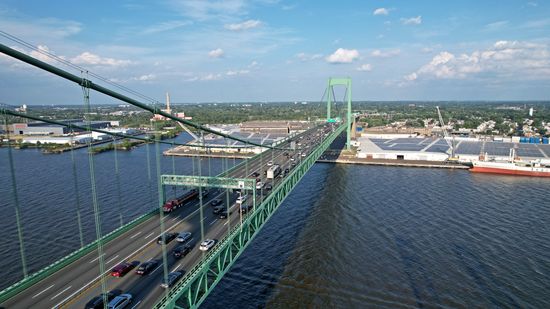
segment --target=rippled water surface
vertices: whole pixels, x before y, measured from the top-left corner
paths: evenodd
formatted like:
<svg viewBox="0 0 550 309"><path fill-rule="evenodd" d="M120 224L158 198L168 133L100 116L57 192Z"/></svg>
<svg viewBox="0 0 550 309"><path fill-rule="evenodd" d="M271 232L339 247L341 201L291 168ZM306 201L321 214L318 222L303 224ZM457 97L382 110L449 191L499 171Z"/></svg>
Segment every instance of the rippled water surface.
<svg viewBox="0 0 550 309"><path fill-rule="evenodd" d="M435 308L550 308L550 179L486 175L452 170L316 164L291 194L235 264L204 304L204 308L297 308ZM86 241L91 241L95 236L90 198L88 157L83 150L75 153L79 190L75 190L71 154L43 155L34 150L14 151L27 257L30 270L35 270L78 248L80 241L75 216L78 191ZM155 149L150 145L150 161L145 147L118 153L120 177L117 182L114 173L114 153L95 155L97 188L102 214L104 231L108 231L150 209L157 206ZM13 261L13 267L0 269L3 288L21 277L20 261L9 170L7 166L7 149L0 149L0 205L3 215L0 219L3 240L0 244L0 258ZM161 162L161 171L191 174L198 167L188 158L163 158ZM221 160L210 160L210 170L213 175L221 169ZM207 175L208 163L203 161L202 172ZM151 183L147 163L151 165Z"/></svg>

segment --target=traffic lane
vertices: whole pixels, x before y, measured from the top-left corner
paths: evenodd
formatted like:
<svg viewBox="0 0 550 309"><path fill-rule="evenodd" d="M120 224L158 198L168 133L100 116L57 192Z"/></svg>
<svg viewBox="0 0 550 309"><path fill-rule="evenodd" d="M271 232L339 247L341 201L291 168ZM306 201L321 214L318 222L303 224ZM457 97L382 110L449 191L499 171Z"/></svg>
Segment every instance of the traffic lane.
<svg viewBox="0 0 550 309"><path fill-rule="evenodd" d="M200 235L200 211L197 209L186 218L181 218L175 217L176 221L172 220L175 224L166 226L165 231L173 232L192 231L195 241ZM156 243L156 237L150 241L146 247L135 253L129 261L136 260L142 262L153 259L162 260L162 247ZM118 278L107 276L107 290L118 289L126 291L137 281L130 278L139 279L139 275L131 276L127 274L122 278ZM83 305L92 298L101 293L101 286L99 280L95 285L84 294L77 297L71 302ZM203 220L206 224L210 220L214 219L214 215L209 215L211 207L209 203L203 204L204 212ZM169 258L172 250L175 246L176 241L174 240L166 246L167 257ZM219 197L219 194L211 198L213 199ZM162 271L158 273L163 275L163 268ZM163 277L159 276L158 281Z"/></svg>
<svg viewBox="0 0 550 309"><path fill-rule="evenodd" d="M10 305L10 307L19 308L28 308L31 306L54 306L58 300L62 300L73 293L99 279L98 252L94 250L76 263L72 263L59 272L37 284L33 291L29 290L23 291L27 294L39 291L31 297L27 297L23 294L18 295L23 300ZM112 267L120 262L125 257L129 255L134 247L129 246L129 242L137 246L142 245L152 239L155 239L160 234L160 230L155 230L159 225L158 216L155 224L154 221L147 224L139 224L140 231L133 230L125 233L114 241L110 242L110 246L104 248L104 260L106 263L105 271L109 271ZM178 213L192 212L194 207L190 207L185 211L181 211ZM198 204L191 206L197 207ZM135 237L138 234L139 238Z"/></svg>

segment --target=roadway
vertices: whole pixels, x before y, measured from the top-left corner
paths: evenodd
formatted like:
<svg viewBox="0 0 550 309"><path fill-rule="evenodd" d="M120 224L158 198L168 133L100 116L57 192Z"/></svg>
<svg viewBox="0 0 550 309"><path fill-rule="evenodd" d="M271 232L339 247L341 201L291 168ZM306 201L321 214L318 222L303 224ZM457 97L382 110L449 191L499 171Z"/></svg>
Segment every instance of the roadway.
<svg viewBox="0 0 550 309"><path fill-rule="evenodd" d="M156 241L161 232L160 224L161 216L156 215L104 245L105 277L106 290L119 290L133 295L134 299L130 308L151 308L166 290L160 287L164 273L162 247ZM162 217L166 232L191 232L193 236L190 242L195 245L188 255L179 259L173 258L172 249L180 243L174 240L165 246L167 264L166 271L184 271L192 268L206 253L198 249L200 241L207 238L221 240L231 228L239 224L242 215L235 203L237 194L222 190L210 189L209 194L203 199L202 206L203 237L201 237L201 204L198 199ZM1 305L7 308L83 308L88 301L102 292L98 260L98 252L95 250L45 279L8 300ZM241 178L250 177L256 171L263 183L271 183L274 189L284 179L280 177L270 180L264 175L268 161L279 164L283 170L293 168L290 158L294 158L297 166L303 157L299 153L308 154L332 128L332 124L325 124L311 129L292 139L298 143L296 151L284 150L268 150L262 155L248 161L248 167L244 164L230 173L228 177ZM147 275L141 276L134 273L136 267L121 278L113 277L109 275L111 269L119 263L136 261L143 262L154 259L160 262L159 266ZM221 198L225 205L230 205L230 214L228 219L220 219L218 215L212 213L211 200ZM256 205L260 204L271 191L257 190ZM282 148L290 148L289 140L278 146ZM252 203L252 194L249 193L248 203Z"/></svg>

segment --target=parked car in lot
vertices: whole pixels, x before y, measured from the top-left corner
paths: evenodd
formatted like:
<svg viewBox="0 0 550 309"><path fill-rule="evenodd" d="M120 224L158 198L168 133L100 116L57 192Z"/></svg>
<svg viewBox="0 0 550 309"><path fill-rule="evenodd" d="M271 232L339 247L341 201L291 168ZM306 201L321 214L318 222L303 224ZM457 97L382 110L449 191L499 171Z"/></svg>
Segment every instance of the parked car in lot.
<svg viewBox="0 0 550 309"><path fill-rule="evenodd" d="M166 289L174 285L178 280L182 278L184 272L176 271L168 274L167 279L165 282L163 278L163 281L160 286Z"/></svg>
<svg viewBox="0 0 550 309"><path fill-rule="evenodd" d="M176 241L182 243L187 241L191 239L192 235L192 233L190 232L183 232L179 233L176 239Z"/></svg>
<svg viewBox="0 0 550 309"><path fill-rule="evenodd" d="M201 243L199 249L202 251L207 251L211 249L215 244L216 241L212 239L207 239L202 242Z"/></svg>
<svg viewBox="0 0 550 309"><path fill-rule="evenodd" d="M211 202L211 206L216 206L222 204L222 200L220 199L213 199Z"/></svg>
<svg viewBox="0 0 550 309"><path fill-rule="evenodd" d="M111 270L111 276L116 277L121 277L123 276L134 268L138 265L139 265L139 261L135 261L131 263L125 262L124 262L117 265Z"/></svg>
<svg viewBox="0 0 550 309"><path fill-rule="evenodd" d="M162 244L164 241L164 244L167 244L176 238L179 235L176 233L171 233L167 232L161 235L157 238L157 242L158 244Z"/></svg>
<svg viewBox="0 0 550 309"><path fill-rule="evenodd" d="M220 205L213 208L213 214L218 214L224 210L225 210L225 206L224 205Z"/></svg>
<svg viewBox="0 0 550 309"><path fill-rule="evenodd" d="M103 296L102 294L93 298L85 305L85 309L104 309ZM106 294L107 304L117 296L121 294L121 290L113 290Z"/></svg>
<svg viewBox="0 0 550 309"><path fill-rule="evenodd" d="M190 252L192 248L191 245L187 244L183 245L180 245L174 248L172 252L173 256L176 258L180 258L185 256Z"/></svg>
<svg viewBox="0 0 550 309"><path fill-rule="evenodd" d="M108 305L108 309L117 309L126 308L132 301L132 295L127 293L115 297L114 299L110 301Z"/></svg>
<svg viewBox="0 0 550 309"><path fill-rule="evenodd" d="M155 269L159 264L159 262L155 260L151 260L146 262L145 262L140 265L135 272L139 275L145 275L149 273Z"/></svg>

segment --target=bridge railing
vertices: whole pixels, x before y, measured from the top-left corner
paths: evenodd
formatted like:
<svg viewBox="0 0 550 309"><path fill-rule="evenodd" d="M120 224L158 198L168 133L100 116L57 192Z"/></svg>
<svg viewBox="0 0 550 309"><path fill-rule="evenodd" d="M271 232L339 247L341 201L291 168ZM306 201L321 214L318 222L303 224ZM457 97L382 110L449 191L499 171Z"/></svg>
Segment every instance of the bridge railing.
<svg viewBox="0 0 550 309"><path fill-rule="evenodd" d="M244 234L249 234L254 220L261 219L260 227L266 222L302 177L329 146L345 129L345 125L341 125L331 134L304 160L278 185L266 199L244 218L242 224L233 227L228 234L218 242L212 251L207 252L204 257L187 272L185 279L178 282L157 302L153 308L176 308L176 301L186 294L191 295L190 291L197 280L202 280L209 270L209 268L227 247L234 243L235 239L242 239ZM198 306L206 297L211 289L221 280L221 275L209 285L205 281L206 291L198 299L194 299L189 298L187 305L191 308ZM258 228L249 236L236 255L223 270L223 273L229 269L237 258L255 236L259 230ZM274 203L275 201L276 205L272 205L272 209L266 210L267 206ZM195 295L199 296L200 291L193 291ZM259 218L261 214L267 214L264 218Z"/></svg>
<svg viewBox="0 0 550 309"><path fill-rule="evenodd" d="M92 242L49 265L34 273L20 281L8 287L0 292L0 303L1 303L44 279L75 261L83 257L96 249L98 240L97 239ZM107 243L148 219L158 213L158 208L153 210L106 234L101 239L102 242Z"/></svg>

